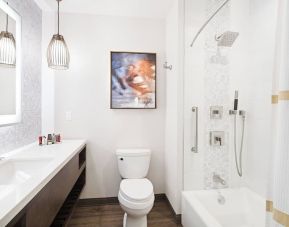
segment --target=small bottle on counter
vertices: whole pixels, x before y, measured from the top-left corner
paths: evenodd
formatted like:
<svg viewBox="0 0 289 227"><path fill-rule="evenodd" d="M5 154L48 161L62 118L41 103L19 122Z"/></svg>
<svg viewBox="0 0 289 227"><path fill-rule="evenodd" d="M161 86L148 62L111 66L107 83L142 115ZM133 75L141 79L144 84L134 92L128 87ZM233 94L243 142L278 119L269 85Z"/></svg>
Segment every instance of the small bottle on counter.
<svg viewBox="0 0 289 227"><path fill-rule="evenodd" d="M43 136L42 139L42 144L45 145L46 145L47 141L46 138L47 140L46 136Z"/></svg>
<svg viewBox="0 0 289 227"><path fill-rule="evenodd" d="M58 134L52 133L54 134L48 134L47 138L46 136L39 136L38 139L39 146L46 145L61 143L61 136L62 135Z"/></svg>
<svg viewBox="0 0 289 227"><path fill-rule="evenodd" d="M47 141L47 145L49 145L53 143L53 139L52 134L48 134Z"/></svg>
<svg viewBox="0 0 289 227"><path fill-rule="evenodd" d="M60 143L61 141L61 136L62 135L58 134L54 137L56 137L56 143Z"/></svg>
<svg viewBox="0 0 289 227"><path fill-rule="evenodd" d="M55 144L56 142L56 138L54 132L52 135L52 144Z"/></svg>
<svg viewBox="0 0 289 227"><path fill-rule="evenodd" d="M40 136L38 138L39 146L42 146L43 145L43 141L42 138L44 137Z"/></svg>

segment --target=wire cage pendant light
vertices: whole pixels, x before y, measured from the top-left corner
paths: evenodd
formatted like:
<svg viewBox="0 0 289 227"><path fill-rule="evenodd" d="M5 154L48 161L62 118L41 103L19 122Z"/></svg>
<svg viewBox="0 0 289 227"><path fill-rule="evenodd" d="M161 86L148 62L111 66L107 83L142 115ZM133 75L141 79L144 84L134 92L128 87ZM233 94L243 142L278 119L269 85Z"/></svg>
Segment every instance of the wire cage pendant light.
<svg viewBox="0 0 289 227"><path fill-rule="evenodd" d="M59 2L62 0L56 0L58 3L58 33L53 35L53 36L49 44L47 51L47 58L48 66L53 69L60 70L64 70L69 68L70 58L70 56L69 51L63 36L59 34Z"/></svg>
<svg viewBox="0 0 289 227"><path fill-rule="evenodd" d="M7 13L6 18L6 29L5 31L1 31L0 36L0 64L1 66L10 67L15 67L16 65L16 44L15 39L12 33L8 32L8 22L9 18Z"/></svg>

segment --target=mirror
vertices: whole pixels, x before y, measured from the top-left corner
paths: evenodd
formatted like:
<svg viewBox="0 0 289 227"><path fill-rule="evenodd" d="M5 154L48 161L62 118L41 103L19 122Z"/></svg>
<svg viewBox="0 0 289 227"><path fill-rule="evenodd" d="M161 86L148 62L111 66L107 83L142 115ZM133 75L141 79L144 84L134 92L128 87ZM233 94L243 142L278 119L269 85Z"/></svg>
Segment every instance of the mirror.
<svg viewBox="0 0 289 227"><path fill-rule="evenodd" d="M21 121L21 19L19 15L6 3L4 1L0 0L0 126L18 123Z"/></svg>

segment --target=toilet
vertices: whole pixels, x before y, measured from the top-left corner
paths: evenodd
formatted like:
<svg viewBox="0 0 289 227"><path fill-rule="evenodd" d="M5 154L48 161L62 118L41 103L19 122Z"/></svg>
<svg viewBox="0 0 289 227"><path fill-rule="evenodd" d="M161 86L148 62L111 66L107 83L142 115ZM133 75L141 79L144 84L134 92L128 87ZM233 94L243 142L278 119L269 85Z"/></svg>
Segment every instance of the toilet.
<svg viewBox="0 0 289 227"><path fill-rule="evenodd" d="M120 187L118 195L118 199L122 208L125 212L123 222L123 227L147 227L147 215L151 210L154 204L154 193L152 184L146 177L149 169L151 153L150 149L118 149L116 152L118 163L119 173L123 179L120 184Z"/></svg>

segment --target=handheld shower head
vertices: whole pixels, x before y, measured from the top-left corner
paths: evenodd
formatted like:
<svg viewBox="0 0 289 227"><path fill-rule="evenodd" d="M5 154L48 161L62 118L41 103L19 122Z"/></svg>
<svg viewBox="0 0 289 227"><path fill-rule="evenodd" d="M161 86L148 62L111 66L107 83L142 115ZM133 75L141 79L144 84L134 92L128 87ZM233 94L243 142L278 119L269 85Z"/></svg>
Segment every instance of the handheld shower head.
<svg viewBox="0 0 289 227"><path fill-rule="evenodd" d="M222 34L223 35L217 36L215 38L217 42L217 45L223 47L232 47L233 44L239 35L239 33L237 32L227 31Z"/></svg>
<svg viewBox="0 0 289 227"><path fill-rule="evenodd" d="M235 93L234 102L234 110L237 111L238 109L238 99L239 93L236 89Z"/></svg>

